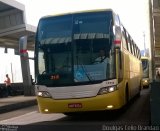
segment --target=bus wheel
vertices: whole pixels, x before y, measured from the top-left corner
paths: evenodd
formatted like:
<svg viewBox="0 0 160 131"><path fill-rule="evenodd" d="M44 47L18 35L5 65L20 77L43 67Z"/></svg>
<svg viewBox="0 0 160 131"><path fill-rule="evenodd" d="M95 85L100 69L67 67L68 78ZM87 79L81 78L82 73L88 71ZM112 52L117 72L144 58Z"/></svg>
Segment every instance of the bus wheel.
<svg viewBox="0 0 160 131"><path fill-rule="evenodd" d="M129 92L128 85L127 83L125 90L125 101L124 106L120 109L122 112L127 110L128 105L129 101Z"/></svg>
<svg viewBox="0 0 160 131"><path fill-rule="evenodd" d="M143 87L141 81L139 87L139 91L137 95L139 97L140 97L141 91L141 90Z"/></svg>
<svg viewBox="0 0 160 131"><path fill-rule="evenodd" d="M129 101L129 95L128 84L127 83L125 91L125 95L126 105Z"/></svg>

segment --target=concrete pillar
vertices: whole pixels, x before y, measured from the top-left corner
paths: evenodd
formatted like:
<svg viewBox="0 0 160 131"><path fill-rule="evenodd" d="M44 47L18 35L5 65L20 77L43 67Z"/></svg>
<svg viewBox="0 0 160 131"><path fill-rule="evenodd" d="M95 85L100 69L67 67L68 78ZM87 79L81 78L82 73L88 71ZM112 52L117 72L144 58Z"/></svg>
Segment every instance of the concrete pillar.
<svg viewBox="0 0 160 131"><path fill-rule="evenodd" d="M29 60L28 53L26 47L27 49L27 36L23 36L25 37L21 37L19 42L20 50L20 57L22 72L23 81L24 91L24 95L26 96L30 96L34 95L34 86L32 84L30 71Z"/></svg>
<svg viewBox="0 0 160 131"><path fill-rule="evenodd" d="M150 52L151 60L150 67L149 71L151 72L149 72L150 76L149 75L151 82L155 80L155 56L154 51L155 53L154 37L154 32L153 17L153 5L152 0L149 0L149 16L150 30L150 44L151 42L150 49L151 54Z"/></svg>

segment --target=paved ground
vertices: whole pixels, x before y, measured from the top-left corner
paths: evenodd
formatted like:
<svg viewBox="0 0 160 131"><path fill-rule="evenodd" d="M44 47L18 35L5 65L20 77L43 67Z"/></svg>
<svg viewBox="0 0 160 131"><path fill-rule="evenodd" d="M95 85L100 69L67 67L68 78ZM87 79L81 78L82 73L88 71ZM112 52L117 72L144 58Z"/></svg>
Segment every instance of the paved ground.
<svg viewBox="0 0 160 131"><path fill-rule="evenodd" d="M103 112L88 114L83 114L79 115L76 117L72 117L64 115L60 113L47 114L43 114L39 113L37 105L25 108L20 109L6 113L1 114L0 121L0 125L2 125L3 129L10 129L18 129L18 131L36 131L34 130L42 131L46 130L47 131L63 131L67 130L72 131L96 131L117 130L123 130L127 131L132 130L149 130L150 126L150 88L147 88L142 90L141 95L140 97L136 97L130 104L128 104L127 108L121 112ZM8 124L10 127L8 128Z"/></svg>
<svg viewBox="0 0 160 131"><path fill-rule="evenodd" d="M39 113L38 108L37 106L33 106L29 108L25 109L25 108L17 110L12 112L6 113L1 114L1 115L4 119L0 119L0 124L6 124L13 125L11 124L18 125L29 125L27 124L36 125L55 125L59 124L63 125L68 124L77 125L75 124L82 125L80 124L86 125L84 124L99 125L103 125L104 123L107 125L149 125L150 119L150 108L149 99L150 89L146 89L142 90L140 97L137 97L133 100L128 105L124 110L120 111L99 112L98 112L82 114L77 114L77 117L68 117L60 113L47 114L43 114ZM31 110L27 113L26 110Z"/></svg>
<svg viewBox="0 0 160 131"><path fill-rule="evenodd" d="M149 93L149 101L147 100L149 103L149 108L142 110L142 112L138 112L141 114L142 113L143 115L143 111L147 110L149 111L149 114L148 113L147 116L148 119L148 114L149 116L150 114L151 123L149 124L154 125L160 125L160 112L159 114L160 108L160 82L155 82L151 84L151 87ZM4 98L0 98L0 113L10 112L11 111L26 107L32 106L37 104L36 97L34 96L12 96L10 97ZM138 102L138 105L142 106L146 106L145 105L141 105L143 100L145 99L142 99L142 101ZM126 115L128 120L129 118L130 120L130 116L128 115ZM135 109L133 113L135 114L136 117L136 111ZM144 115L144 119L146 116L146 115ZM147 120L146 122L148 123L149 121ZM133 119L135 118L131 116ZM145 93L145 91L142 92ZM145 94L144 97L146 96Z"/></svg>

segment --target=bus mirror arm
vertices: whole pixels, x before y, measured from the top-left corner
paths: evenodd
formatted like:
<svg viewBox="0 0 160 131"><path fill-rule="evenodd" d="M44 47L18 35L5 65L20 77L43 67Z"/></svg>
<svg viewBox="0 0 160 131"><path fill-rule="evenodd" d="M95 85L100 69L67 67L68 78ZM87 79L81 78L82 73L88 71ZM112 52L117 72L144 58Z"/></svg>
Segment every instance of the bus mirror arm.
<svg viewBox="0 0 160 131"><path fill-rule="evenodd" d="M31 38L33 39L33 35L29 35L31 36L24 36L20 37L19 42L19 53L21 57L27 57L25 58L33 60L36 58L32 57L28 57L27 46L28 39L32 39Z"/></svg>
<svg viewBox="0 0 160 131"><path fill-rule="evenodd" d="M23 55L25 54L20 54L20 57L22 57L26 59L33 60L35 60L35 57L30 57Z"/></svg>

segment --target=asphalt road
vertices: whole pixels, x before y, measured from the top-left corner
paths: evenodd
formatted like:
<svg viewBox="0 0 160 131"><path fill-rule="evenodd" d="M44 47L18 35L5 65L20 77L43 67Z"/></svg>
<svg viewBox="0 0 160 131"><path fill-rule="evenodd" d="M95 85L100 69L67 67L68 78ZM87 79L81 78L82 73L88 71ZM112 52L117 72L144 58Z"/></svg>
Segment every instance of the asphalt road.
<svg viewBox="0 0 160 131"><path fill-rule="evenodd" d="M37 106L35 106L18 110L7 113L1 114L0 119L0 125L6 126L8 129L7 125L18 125L16 129L23 130L43 130L41 129L48 131L49 129L60 130L72 130L72 129L77 131L80 130L86 131L91 130L114 130L121 130L119 129L128 130L141 129L141 126L149 126L150 124L150 97L149 99L150 93L150 89L143 89L141 92L141 96L135 98L127 105L125 109L118 111L105 112L85 114L81 114L75 117L70 117L63 114L42 114L38 112L38 110ZM19 126L19 125L23 125L24 126Z"/></svg>

